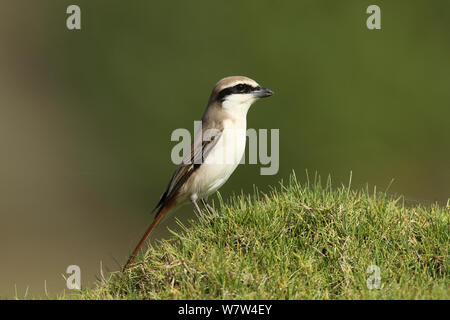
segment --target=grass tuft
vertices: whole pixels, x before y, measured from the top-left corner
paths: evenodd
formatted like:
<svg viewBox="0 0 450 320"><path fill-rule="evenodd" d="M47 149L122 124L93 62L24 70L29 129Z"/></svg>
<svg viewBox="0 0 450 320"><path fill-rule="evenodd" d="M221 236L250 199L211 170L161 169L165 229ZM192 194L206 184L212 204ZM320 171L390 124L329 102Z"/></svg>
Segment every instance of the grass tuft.
<svg viewBox="0 0 450 320"><path fill-rule="evenodd" d="M95 288L81 291L81 298L88 299L449 299L449 269L448 260L449 238L449 210L439 205L406 207L401 198L392 198L385 193L369 192L368 188L357 191L351 189L350 184L333 189L330 178L323 184L317 174L313 180L300 185L293 174L288 183L283 183L266 194L256 191L253 196L236 196L227 204L219 196L218 216L204 216L183 227L181 231L151 247L125 272L117 272L99 282ZM380 268L380 289L368 289L367 279L374 274L366 271L371 264Z"/></svg>

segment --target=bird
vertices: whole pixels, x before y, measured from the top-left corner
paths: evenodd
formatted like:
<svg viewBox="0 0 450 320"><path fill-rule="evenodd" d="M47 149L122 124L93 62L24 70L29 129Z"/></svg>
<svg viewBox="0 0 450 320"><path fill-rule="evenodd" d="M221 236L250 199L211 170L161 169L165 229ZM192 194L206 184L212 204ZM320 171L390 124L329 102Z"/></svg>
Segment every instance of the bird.
<svg viewBox="0 0 450 320"><path fill-rule="evenodd" d="M162 196L152 212L156 212L154 219L129 257L123 269L124 271L130 265L152 231L169 211L183 204L191 202L197 214L202 215L198 202L199 200L209 213L215 215L214 209L207 202L207 197L217 191L228 179L235 170L244 155L246 144L247 113L251 105L259 99L272 96L275 92L259 85L256 81L244 76L229 76L218 81L211 92L207 106L203 114L200 129L194 134L194 141L191 145L190 152L184 155L183 159L173 174Z"/></svg>

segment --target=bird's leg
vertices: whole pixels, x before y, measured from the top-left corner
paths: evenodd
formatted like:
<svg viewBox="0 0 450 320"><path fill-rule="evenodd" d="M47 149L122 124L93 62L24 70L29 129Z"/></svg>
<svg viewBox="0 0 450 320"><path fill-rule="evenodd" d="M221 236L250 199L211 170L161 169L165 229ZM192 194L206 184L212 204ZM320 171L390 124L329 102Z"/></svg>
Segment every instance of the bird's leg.
<svg viewBox="0 0 450 320"><path fill-rule="evenodd" d="M197 212L197 214L201 216L202 214L202 213L196 201L197 200L191 199L191 201L194 207L196 212Z"/></svg>
<svg viewBox="0 0 450 320"><path fill-rule="evenodd" d="M205 199L201 199L202 203L211 215L216 215L214 209L209 205Z"/></svg>
<svg viewBox="0 0 450 320"><path fill-rule="evenodd" d="M204 208L210 213L211 213L209 210L208 206L207 208L207 204L205 200L205 199L202 198L201 201Z"/></svg>
<svg viewBox="0 0 450 320"><path fill-rule="evenodd" d="M216 216L215 210L211 207L213 206L210 206L206 201L206 205L209 211L212 215Z"/></svg>

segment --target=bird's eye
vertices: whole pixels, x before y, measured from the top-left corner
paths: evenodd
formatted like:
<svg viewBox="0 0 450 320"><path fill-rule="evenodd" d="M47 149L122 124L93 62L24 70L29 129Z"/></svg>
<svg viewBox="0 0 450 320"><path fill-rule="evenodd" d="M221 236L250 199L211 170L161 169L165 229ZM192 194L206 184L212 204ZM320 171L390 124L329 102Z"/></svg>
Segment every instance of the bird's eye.
<svg viewBox="0 0 450 320"><path fill-rule="evenodd" d="M243 84L238 84L236 87L239 92L244 92L246 88L247 87Z"/></svg>

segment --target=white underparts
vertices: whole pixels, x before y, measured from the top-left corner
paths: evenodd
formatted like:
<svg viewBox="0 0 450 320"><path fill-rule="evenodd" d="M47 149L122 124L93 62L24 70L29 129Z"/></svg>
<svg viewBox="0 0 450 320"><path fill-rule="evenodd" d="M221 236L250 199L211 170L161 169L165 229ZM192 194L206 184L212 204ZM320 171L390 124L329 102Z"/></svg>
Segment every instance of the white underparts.
<svg viewBox="0 0 450 320"><path fill-rule="evenodd" d="M204 198L218 190L228 179L234 171L240 162L244 154L246 145L246 116L251 104L257 99L251 94L232 94L222 103L222 107L228 114L230 118L223 120L223 130L217 143L208 154L204 161L192 176L186 184L186 191L189 190L189 194L190 199Z"/></svg>

